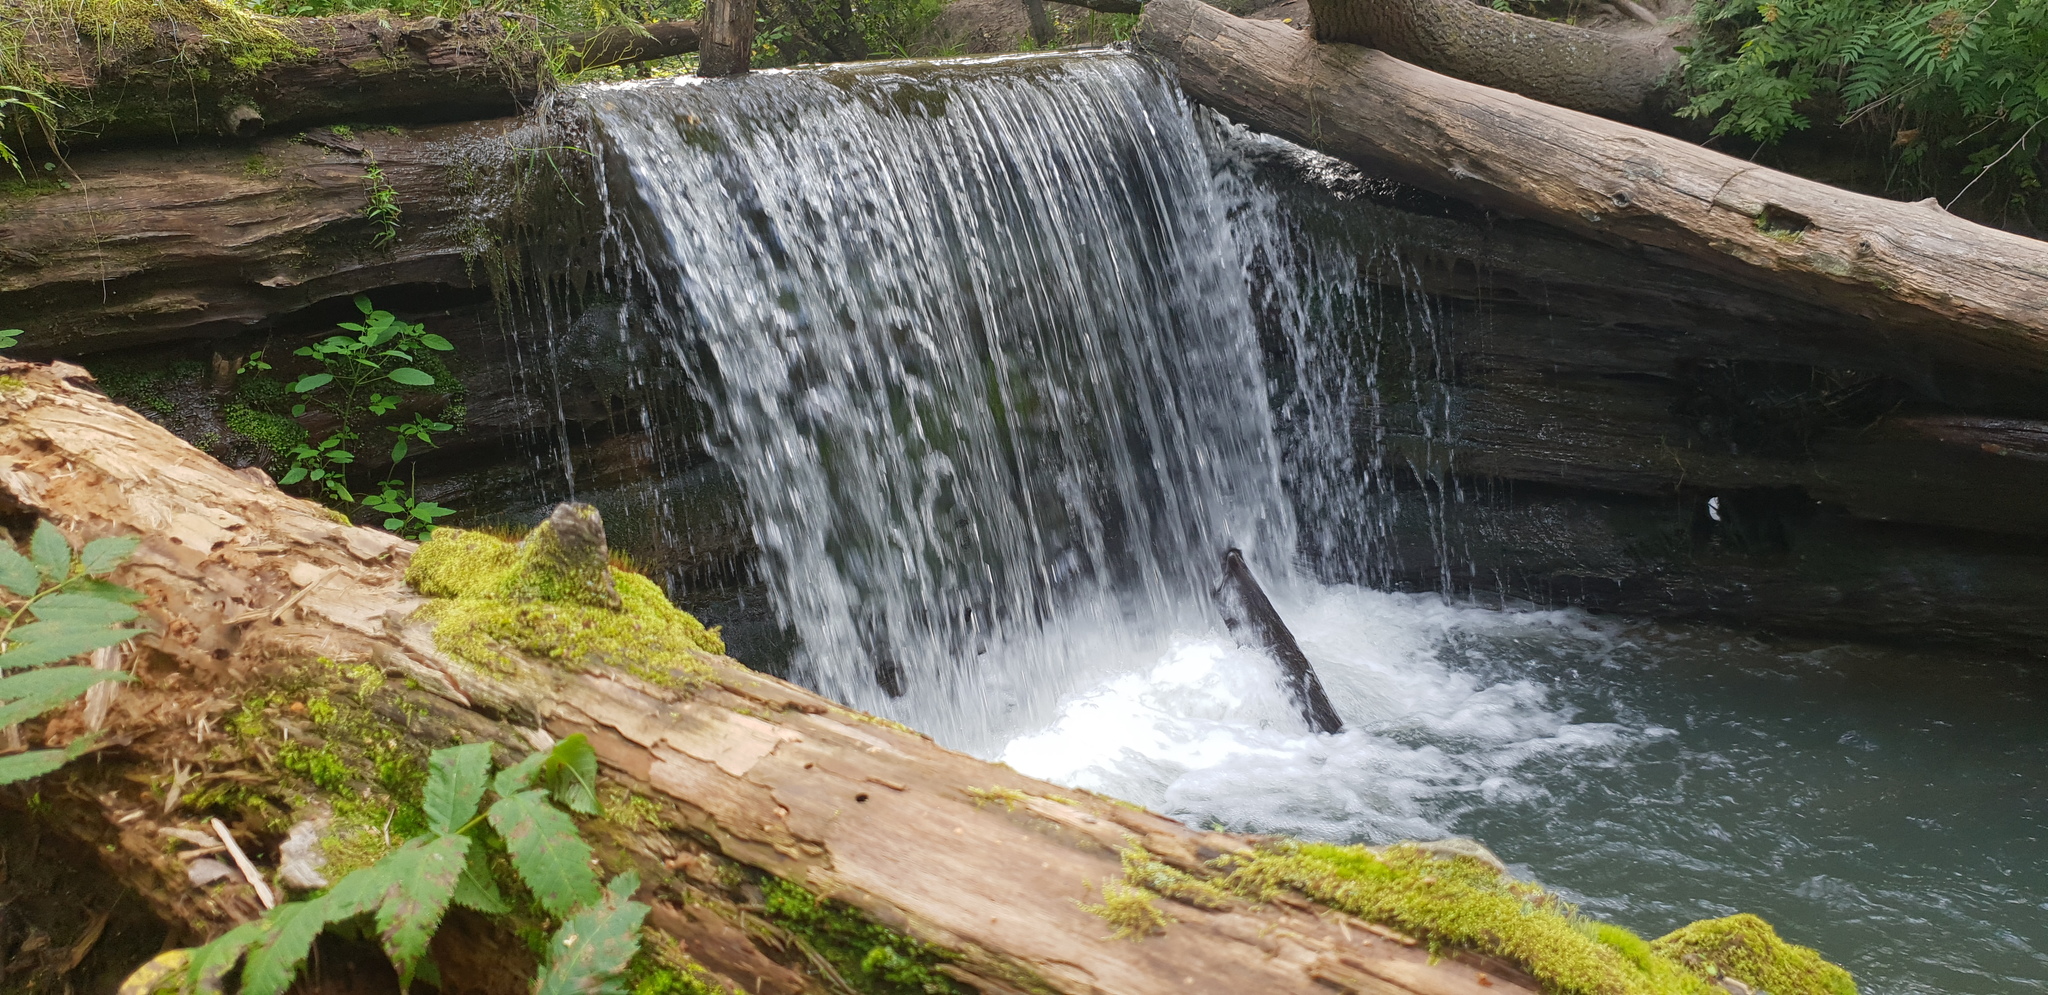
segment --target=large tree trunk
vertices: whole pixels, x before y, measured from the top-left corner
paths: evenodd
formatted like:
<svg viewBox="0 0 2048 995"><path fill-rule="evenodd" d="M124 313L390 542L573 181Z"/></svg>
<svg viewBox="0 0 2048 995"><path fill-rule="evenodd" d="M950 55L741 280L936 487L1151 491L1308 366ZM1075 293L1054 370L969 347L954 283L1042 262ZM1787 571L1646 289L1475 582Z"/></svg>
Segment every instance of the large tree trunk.
<svg viewBox="0 0 2048 995"><path fill-rule="evenodd" d="M1908 204L1857 194L1754 165L1670 137L1430 72L1377 51L1346 44L1322 44L1282 24L1236 18L1194 0L1151 0L1140 26L1138 45L1173 64L1187 93L1239 121L1419 187L1551 224L1755 287L1864 318L1887 343L1950 360L2029 370L2048 370L2048 244L1954 218L1931 202Z"/></svg>
<svg viewBox="0 0 2048 995"><path fill-rule="evenodd" d="M114 142L211 137L246 138L325 122L399 122L467 120L510 114L531 103L549 81L543 50L561 48L567 72L694 52L698 36L694 22L622 25L571 36L550 36L528 18L475 11L460 17L397 20L371 15L271 20L246 15L196 22L165 18L132 35L104 38L72 21L36 24L25 34L22 57L48 76L50 126L17 115L9 140L35 154L51 138L67 149Z"/></svg>
<svg viewBox="0 0 2048 995"><path fill-rule="evenodd" d="M1498 10L1472 0L1310 0L1312 31L1317 41L1361 44L1446 75L1516 93L1551 104L1620 119L1646 119L1655 114L1661 93L1680 62L1675 50L1678 21L1668 28L1639 26L1627 32L1594 30Z"/></svg>
<svg viewBox="0 0 2048 995"><path fill-rule="evenodd" d="M742 75L749 71L755 32L756 10L754 0L708 0L704 20L704 34L698 74L705 77L725 77Z"/></svg>
<svg viewBox="0 0 2048 995"><path fill-rule="evenodd" d="M375 702L390 735L439 745L455 738L521 745L582 732L597 746L608 779L649 799L659 814L585 826L615 869L638 867L654 925L727 980L752 993L824 992L828 986L806 964L809 949L761 925L752 873L787 878L951 954L945 973L986 993L1456 993L1529 991L1488 961L1434 955L1371 925L1295 899L1215 909L1173 905L1174 924L1140 943L1107 938L1107 925L1079 905L1120 873L1116 849L1139 841L1162 860L1187 869L1248 844L983 763L712 654L692 651L711 675L708 687L682 692L605 666L477 668L443 654L411 613L424 602L403 580L414 546L388 534L338 524L325 509L226 468L85 387L83 370L0 361L0 494L9 526L46 517L75 538L140 533L142 549L114 578L143 591L156 634L139 639L137 683L124 687L105 725L112 747L39 785L49 818L83 840L166 919L196 937L257 913L246 884L195 886L158 829L189 828L197 816L183 799L272 779L273 750L307 735L304 686L277 700L234 736L222 733L239 700L301 669L360 665L407 680L357 684L356 700ZM516 990L519 942L458 919L436 950L450 993ZM282 831L251 817L235 827L265 865ZM38 733L48 743L82 733L84 720L66 713Z"/></svg>

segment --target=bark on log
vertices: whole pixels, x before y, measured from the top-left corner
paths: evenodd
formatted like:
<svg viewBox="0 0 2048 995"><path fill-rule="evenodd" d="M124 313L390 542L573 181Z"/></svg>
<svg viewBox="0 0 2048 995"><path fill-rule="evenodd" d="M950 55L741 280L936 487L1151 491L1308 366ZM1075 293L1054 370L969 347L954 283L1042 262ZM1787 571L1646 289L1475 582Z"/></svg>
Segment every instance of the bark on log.
<svg viewBox="0 0 2048 995"><path fill-rule="evenodd" d="M1861 317L1902 350L1937 353L1953 360L2036 371L2048 369L2048 244L1954 218L1931 202L1908 204L1857 194L1744 162L1670 137L1434 73L1377 51L1346 44L1322 44L1282 24L1236 18L1193 0L1151 0L1140 23L1138 45L1173 64L1189 96L1242 122L1413 185L1560 227L1757 288Z"/></svg>
<svg viewBox="0 0 2048 995"><path fill-rule="evenodd" d="M35 330L23 349L72 355L155 341L233 333L329 299L390 287L476 288L483 279L479 258L491 252L493 228L515 182L514 121L488 121L396 133L367 129L347 139L319 130L306 143L277 137L234 148L211 146L92 153L71 159L66 190L55 185L0 204L0 309L11 325ZM379 228L365 214L372 188L371 165L400 211L394 241L374 246Z"/></svg>
<svg viewBox="0 0 2048 995"><path fill-rule="evenodd" d="M965 757L724 658L703 654L712 682L691 695L601 665L578 671L536 664L505 671L470 667L436 651L430 633L410 618L423 599L402 580L414 546L384 533L337 524L324 509L218 465L141 417L88 390L77 367L0 362L0 493L10 526L39 515L76 538L140 533L142 548L113 578L143 591L156 635L140 639L138 676L111 708L108 749L40 786L57 819L151 901L162 917L200 935L257 912L245 886L195 887L157 830L183 822L169 760L205 747L210 722L231 710L236 691L312 658L366 663L418 683L401 715L410 735L517 743L583 732L596 745L608 778L651 796L683 832L616 832L606 853L615 866L637 865L656 910L649 923L683 942L688 953L752 993L825 992L826 985L775 959L720 867L743 865L799 883L957 956L947 973L986 993L1490 993L1530 991L1494 963L1452 957L1433 963L1428 949L1386 939L1387 931L1297 900L1219 909L1173 906L1176 924L1139 944L1106 938L1106 924L1077 905L1119 872L1115 849L1134 836L1162 860L1185 867L1247 844ZM457 935L435 948L453 993L517 988L516 965L489 935ZM48 721L44 742L63 741L83 730L74 715ZM204 775L214 782L262 775L216 763ZM981 804L971 791L1002 790L1016 804Z"/></svg>
<svg viewBox="0 0 2048 995"><path fill-rule="evenodd" d="M697 22L685 20L637 24L615 25L591 32L571 36L563 41L567 51L560 64L559 71L568 74L612 66L631 64L698 51L700 36Z"/></svg>
<svg viewBox="0 0 2048 995"><path fill-rule="evenodd" d="M755 3L751 0L707 0L704 19L704 35L698 75L709 78L742 75L749 71L755 32Z"/></svg>
<svg viewBox="0 0 2048 995"><path fill-rule="evenodd" d="M1317 41L1364 45L1452 77L1513 92L1551 104L1618 119L1639 120L1654 117L1664 87L1679 65L1677 24L1622 32L1589 29L1498 10L1471 0L1310 0L1312 31Z"/></svg>

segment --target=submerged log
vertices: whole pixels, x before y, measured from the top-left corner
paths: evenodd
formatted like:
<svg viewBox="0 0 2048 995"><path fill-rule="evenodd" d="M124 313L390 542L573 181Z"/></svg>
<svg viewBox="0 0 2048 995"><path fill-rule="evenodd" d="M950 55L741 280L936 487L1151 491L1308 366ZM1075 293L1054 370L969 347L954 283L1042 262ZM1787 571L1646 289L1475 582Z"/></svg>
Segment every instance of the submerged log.
<svg viewBox="0 0 2048 995"><path fill-rule="evenodd" d="M141 549L114 578L144 592L154 634L139 640L134 672L106 719L107 748L39 785L47 818L81 840L190 942L259 913L247 884L198 881L165 843L224 811L259 865L271 866L292 815L251 806L249 792L283 775L287 746L341 741L308 704L368 712L377 743L495 741L514 755L551 738L588 735L631 816L586 824L612 869L638 868L652 927L734 987L756 994L843 991L809 945L762 922L760 882L782 878L937 949L940 976L985 993L1533 993L1511 966L1436 949L1308 901L1188 900L1136 923L1142 942L1110 938L1110 924L1087 908L1137 846L1175 873L1203 873L1209 859L1253 844L986 764L699 648L669 659L588 659L570 666L537 662L501 646L507 666L483 666L439 649L448 636L414 614L429 600L406 584L416 547L392 535L340 524L324 509L222 466L89 388L82 369L0 361L0 496L10 526L42 516L76 537L140 533ZM457 915L435 947L447 993L511 991L530 958L517 938ZM66 713L32 734L52 744L84 732L84 719ZM297 673L349 675L334 689L287 682Z"/></svg>
<svg viewBox="0 0 2048 995"><path fill-rule="evenodd" d="M1319 678L1291 632L1250 571L1239 549L1231 548L1222 557L1223 578L1212 594L1229 630L1264 650L1280 666L1288 694L1308 725L1321 733L1334 734L1343 731L1343 722L1330 703Z"/></svg>
<svg viewBox="0 0 2048 995"><path fill-rule="evenodd" d="M1242 122L1413 185L1641 251L1647 257L1713 273L1747 286L1858 316L1886 343L1959 361L2031 371L2048 370L2048 244L1953 218L1932 201L1909 204L1858 194L1761 167L1669 137L1431 72L1380 52L1347 44L1322 44L1283 24L1237 18L1194 0L1151 0L1136 38L1140 47L1172 63L1189 95Z"/></svg>

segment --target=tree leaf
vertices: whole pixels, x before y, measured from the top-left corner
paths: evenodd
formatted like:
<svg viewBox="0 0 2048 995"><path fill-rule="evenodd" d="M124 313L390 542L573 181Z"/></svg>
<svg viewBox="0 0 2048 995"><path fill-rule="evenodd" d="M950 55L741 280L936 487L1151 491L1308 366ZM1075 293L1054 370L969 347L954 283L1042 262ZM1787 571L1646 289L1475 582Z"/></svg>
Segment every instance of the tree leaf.
<svg viewBox="0 0 2048 995"><path fill-rule="evenodd" d="M40 576L33 562L14 549L11 542L0 541L0 586L20 597L32 597L40 588Z"/></svg>
<svg viewBox="0 0 2048 995"><path fill-rule="evenodd" d="M528 756L512 767L501 770L494 779L493 789L500 797L509 797L525 790L535 775L549 758L549 752L537 751Z"/></svg>
<svg viewBox="0 0 2048 995"><path fill-rule="evenodd" d="M393 446L391 457L393 464L403 460L408 450L408 441L404 438L400 438Z"/></svg>
<svg viewBox="0 0 2048 995"><path fill-rule="evenodd" d="M617 877L606 890L601 904L570 917L549 941L547 966L535 984L534 995L617 995L625 990L618 979L640 947L639 929L650 908L629 898L638 887L637 876L629 872Z"/></svg>
<svg viewBox="0 0 2048 995"><path fill-rule="evenodd" d="M110 680L129 680L131 676L123 672L78 666L34 670L0 680L0 701L9 702L0 706L0 729L24 721L73 701L93 685Z"/></svg>
<svg viewBox="0 0 2048 995"><path fill-rule="evenodd" d="M490 743L473 743L435 751L430 757L430 770L423 796L423 809L433 832L445 835L457 831L474 816L489 784Z"/></svg>
<svg viewBox="0 0 2048 995"><path fill-rule="evenodd" d="M250 947L247 961L241 976L239 995L279 995L291 986L313 943L329 922L329 910L323 898L309 901L291 902L272 909L264 917L272 926L261 939Z"/></svg>
<svg viewBox="0 0 2048 995"><path fill-rule="evenodd" d="M104 599L135 605L145 599L145 595L131 588L96 578L88 577L74 580L71 585L70 590L77 593L87 594Z"/></svg>
<svg viewBox="0 0 2048 995"><path fill-rule="evenodd" d="M0 758L0 785L8 785L43 775L58 769L70 759L65 750L37 750Z"/></svg>
<svg viewBox="0 0 2048 995"><path fill-rule="evenodd" d="M501 799L490 808L489 821L505 841L514 868L545 910L557 916L567 916L579 906L595 901L599 895L598 881L590 865L591 848L583 841L569 816L546 802L545 791L529 790Z"/></svg>
<svg viewBox="0 0 2048 995"><path fill-rule="evenodd" d="M382 945L400 974L402 991L409 986L415 964L424 954L446 910L466 863L466 853L472 841L465 835L448 835L419 846L409 846L400 852L413 854L410 862L397 876L396 884L378 910L376 920Z"/></svg>
<svg viewBox="0 0 2048 995"><path fill-rule="evenodd" d="M410 860L406 850L401 849L383 858L376 864L350 873L337 882L323 899L327 903L331 922L339 921L375 911L383 904L387 895L397 882L398 874L405 871Z"/></svg>
<svg viewBox="0 0 2048 995"><path fill-rule="evenodd" d="M431 375L412 367L401 367L390 372L387 378L399 383L414 386L432 386L436 381Z"/></svg>
<svg viewBox="0 0 2048 995"><path fill-rule="evenodd" d="M117 600L113 600L82 592L63 591L45 596L34 605L32 611L39 622L100 626L109 626L135 619L139 614L134 608Z"/></svg>
<svg viewBox="0 0 2048 995"><path fill-rule="evenodd" d="M10 651L0 654L0 670L42 666L71 658L96 649L119 644L148 631L141 629L75 629L32 642L17 643ZM11 634L11 638L52 623L40 623L18 628Z"/></svg>
<svg viewBox="0 0 2048 995"><path fill-rule="evenodd" d="M354 295L353 302L360 312L366 315L371 314L374 308L368 297L363 295Z"/></svg>
<svg viewBox="0 0 2048 995"><path fill-rule="evenodd" d="M470 847L464 870L458 879L452 899L456 903L488 915L503 914L511 909L505 900L492 873L485 847L479 844Z"/></svg>
<svg viewBox="0 0 2048 995"><path fill-rule="evenodd" d="M222 991L225 978L241 960L244 953L273 926L267 918L242 924L193 951L188 968L188 985L194 992L218 994Z"/></svg>
<svg viewBox="0 0 2048 995"><path fill-rule="evenodd" d="M292 389L298 393L307 393L331 383L334 379L333 374L323 373L318 373L303 377L293 385Z"/></svg>
<svg viewBox="0 0 2048 995"><path fill-rule="evenodd" d="M100 576L110 572L131 556L139 545L139 537L104 537L93 540L86 545L80 557L85 572L94 576Z"/></svg>
<svg viewBox="0 0 2048 995"><path fill-rule="evenodd" d="M307 477L308 469L302 466L293 466L279 482L279 486L288 486L299 482Z"/></svg>
<svg viewBox="0 0 2048 995"><path fill-rule="evenodd" d="M444 352L453 351L455 347L445 338L433 333L424 333L419 338L419 343L430 349Z"/></svg>
<svg viewBox="0 0 2048 995"><path fill-rule="evenodd" d="M586 815L598 815L600 810L596 791L598 769L597 758L585 735L578 733L563 739L550 751L548 760L543 769L543 781L556 801L571 810Z"/></svg>
<svg viewBox="0 0 2048 995"><path fill-rule="evenodd" d="M55 582L66 579L70 574L73 550L61 531L46 520L40 520L31 538L29 551L37 569L46 581Z"/></svg>

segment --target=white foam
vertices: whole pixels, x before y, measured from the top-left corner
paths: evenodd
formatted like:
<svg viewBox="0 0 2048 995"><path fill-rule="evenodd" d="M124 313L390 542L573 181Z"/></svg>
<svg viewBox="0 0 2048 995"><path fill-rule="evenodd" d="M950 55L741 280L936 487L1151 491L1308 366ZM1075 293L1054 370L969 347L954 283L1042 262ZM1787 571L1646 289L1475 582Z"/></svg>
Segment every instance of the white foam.
<svg viewBox="0 0 2048 995"><path fill-rule="evenodd" d="M1541 685L1529 679L1498 680L1445 661L1443 650L1455 640L1483 637L1511 650L1519 641L1598 643L1606 634L1571 612L1496 612L1445 604L1437 598L1334 587L1276 599L1348 727L1335 737L1311 734L1281 688L1273 661L1216 631L1176 633L1154 656L1065 699L1050 724L1010 739L999 758L1027 774L1124 798L1182 817L1254 832L1284 832L1310 838L1383 840L1447 835L1442 816L1471 802L1501 803L1539 799L1544 790L1517 775L1517 767L1535 759L1619 749L1660 732L1608 723L1581 723Z"/></svg>

